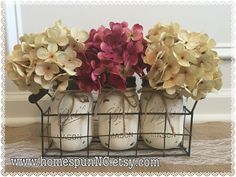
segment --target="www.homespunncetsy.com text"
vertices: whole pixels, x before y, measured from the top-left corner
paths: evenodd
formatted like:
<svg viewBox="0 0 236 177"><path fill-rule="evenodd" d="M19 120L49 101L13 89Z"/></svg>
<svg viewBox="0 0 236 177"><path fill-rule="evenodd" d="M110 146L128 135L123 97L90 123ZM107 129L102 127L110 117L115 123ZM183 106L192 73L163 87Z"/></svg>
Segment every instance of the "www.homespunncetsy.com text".
<svg viewBox="0 0 236 177"><path fill-rule="evenodd" d="M130 169L131 169L136 166L141 167L156 167L160 166L160 162L158 158L119 158L103 157L83 158L45 158L41 157L39 158L11 158L11 163L13 166L34 167L42 167L46 166L55 167L55 166L72 167L76 168L85 166L90 167L102 166L109 167L118 167L118 166L122 167L126 167Z"/></svg>

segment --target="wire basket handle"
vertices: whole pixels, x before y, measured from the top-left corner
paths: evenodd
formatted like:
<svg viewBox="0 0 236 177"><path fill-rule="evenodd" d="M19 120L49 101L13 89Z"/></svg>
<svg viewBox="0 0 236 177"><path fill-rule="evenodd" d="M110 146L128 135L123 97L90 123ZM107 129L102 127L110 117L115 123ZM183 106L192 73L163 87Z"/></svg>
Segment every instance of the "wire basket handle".
<svg viewBox="0 0 236 177"><path fill-rule="evenodd" d="M39 93L35 94L31 94L28 98L28 101L33 104L35 104L42 98L47 94L48 94L48 90L42 89L40 89Z"/></svg>
<svg viewBox="0 0 236 177"><path fill-rule="evenodd" d="M40 111L42 114L43 112L43 111L41 107L38 103L38 101L39 101L46 95L50 95L48 96L52 97L48 91L49 90L44 89L40 89L39 91L40 92L36 94L32 94L28 97L28 101L33 104L37 104L36 105Z"/></svg>
<svg viewBox="0 0 236 177"><path fill-rule="evenodd" d="M198 102L199 101L195 101L191 110L192 114L193 113L195 109Z"/></svg>

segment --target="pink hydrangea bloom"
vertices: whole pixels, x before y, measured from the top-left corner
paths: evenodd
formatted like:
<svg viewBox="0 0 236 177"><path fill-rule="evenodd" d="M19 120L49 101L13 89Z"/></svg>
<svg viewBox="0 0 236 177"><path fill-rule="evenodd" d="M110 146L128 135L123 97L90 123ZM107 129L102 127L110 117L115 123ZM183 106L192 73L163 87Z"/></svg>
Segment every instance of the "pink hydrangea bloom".
<svg viewBox="0 0 236 177"><path fill-rule="evenodd" d="M130 30L128 27L128 23L126 22L118 23L110 22L110 28L106 28L102 26L96 30L94 29L90 30L89 39L85 43L85 51L78 54L83 63L82 67L78 68L77 72L78 84L81 90L89 91L94 90L100 90L106 85L117 88L121 90L125 90L126 86L126 77L132 76L135 72L136 73L141 76L145 74L143 71L146 66L143 62L142 58L146 47L146 42L143 38L143 28L140 24L135 24Z"/></svg>

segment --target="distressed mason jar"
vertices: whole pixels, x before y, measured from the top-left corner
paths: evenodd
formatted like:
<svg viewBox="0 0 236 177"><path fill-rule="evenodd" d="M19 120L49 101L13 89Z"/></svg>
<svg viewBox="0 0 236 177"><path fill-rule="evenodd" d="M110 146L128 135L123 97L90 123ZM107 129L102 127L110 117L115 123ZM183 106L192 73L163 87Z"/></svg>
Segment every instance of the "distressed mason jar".
<svg viewBox="0 0 236 177"><path fill-rule="evenodd" d="M183 112L183 98L181 97L173 98L169 98L163 95L163 92L152 89L151 88L148 83L145 79L142 84L142 91L140 99L140 104L142 112L141 121L141 129L142 137L145 143L149 146L159 149L169 149L178 147L182 140L183 136L175 134L183 134L184 120L184 115L169 115L169 120L166 120L166 133L165 142L164 144L165 121L165 115L150 115L144 114L150 112L166 112L165 103L169 113L179 113ZM172 131L171 126L173 127L174 132ZM150 134L144 134L148 132Z"/></svg>
<svg viewBox="0 0 236 177"><path fill-rule="evenodd" d="M98 132L100 141L103 146L112 150L122 150L129 149L135 146L137 142L138 122L138 114L128 115L123 116L123 113L138 113L139 109L138 96L136 92L136 88L135 77L130 77L126 79L127 83L127 88L124 93L121 92L112 88L103 90L98 97L98 103L95 109L97 113L108 113L108 115L101 115L97 116L98 120ZM112 113L122 113L118 115L112 115ZM109 113L111 113L111 118L109 118Z"/></svg>
<svg viewBox="0 0 236 177"><path fill-rule="evenodd" d="M77 87L74 81L70 79L68 88L65 92L57 93L53 99L51 109L51 113L57 114L58 116L52 118L51 122L51 135L54 143L56 147L64 151L74 151L81 150L87 147L91 143L92 139L93 132L92 119L87 116L89 115L70 115L73 114L79 114L90 113L92 112L93 102L92 94L90 93L81 92ZM65 116L60 116L60 114L68 114ZM61 131L61 139L60 136L60 129Z"/></svg>

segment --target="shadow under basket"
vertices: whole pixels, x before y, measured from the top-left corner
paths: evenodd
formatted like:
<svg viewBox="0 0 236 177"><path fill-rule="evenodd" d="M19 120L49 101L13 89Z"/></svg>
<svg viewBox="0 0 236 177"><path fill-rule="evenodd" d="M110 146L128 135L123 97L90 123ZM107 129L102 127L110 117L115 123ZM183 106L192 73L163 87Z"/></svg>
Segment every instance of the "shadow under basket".
<svg viewBox="0 0 236 177"><path fill-rule="evenodd" d="M112 126L109 125L109 134L103 135L98 135L98 121L95 117L94 113L62 114L51 113L51 109L50 106L43 110L40 104L40 100L45 96L51 97L50 93L46 90L42 90L37 94L33 94L29 96L29 102L35 104L40 111L41 117L41 148L43 157L96 157L100 156L107 157L154 157L177 156L190 156L191 152L192 132L194 111L198 102L196 100L190 110L185 106L183 106L182 112L174 113L169 112L169 115L179 115L183 116L183 133L177 134L167 133L165 127L163 132L154 132L142 133L141 128L141 119L142 115L151 115L152 119L156 115L157 119L161 114L164 118L164 126L166 127L168 122L167 113L165 112L148 112L142 113L141 111L133 113L125 113L125 115L133 115L138 116L138 128L137 133L117 134L110 134ZM62 130L62 126L60 126L60 131L59 136L55 137L51 136L50 131L51 127L50 122L53 118L58 118L60 123L64 116L87 117L87 135L85 136L78 135L68 136L69 135L63 136ZM110 143L110 139L116 137L123 137L125 136L133 136L137 137L137 143L129 149L123 150L109 150ZM87 145L84 149L81 149L77 151L63 151L61 147L62 147L63 140L64 138L75 141L77 140L81 141L81 139L85 140ZM147 144L142 137L146 134L151 135L159 137L163 137L163 141L164 147L160 149L154 148L145 144ZM166 139L171 136L177 136L181 137L181 141L176 147L172 148L166 148L165 145L167 140ZM105 116L109 119L109 123L111 122L113 116L122 116L124 113L98 113L95 115ZM100 143L99 136L108 137L108 143L107 148ZM53 140L58 139L59 143L59 147L55 145ZM91 136L90 129L93 128L93 133ZM97 102L95 100L93 103L94 108ZM93 127L89 126L92 122Z"/></svg>

